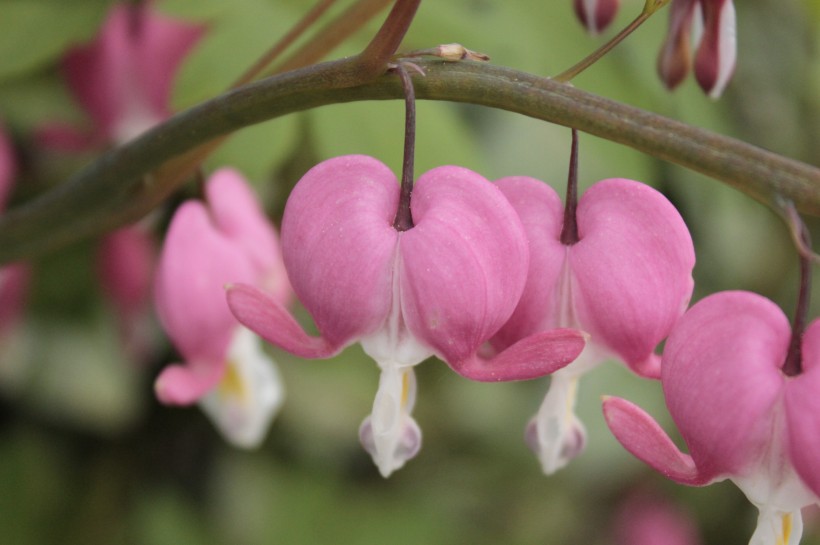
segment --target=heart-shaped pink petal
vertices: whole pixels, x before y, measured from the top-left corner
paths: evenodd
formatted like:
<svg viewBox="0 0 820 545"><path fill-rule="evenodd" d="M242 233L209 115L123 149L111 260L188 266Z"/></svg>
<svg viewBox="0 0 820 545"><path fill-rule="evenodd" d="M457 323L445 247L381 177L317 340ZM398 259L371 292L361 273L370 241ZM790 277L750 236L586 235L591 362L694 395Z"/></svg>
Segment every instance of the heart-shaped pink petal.
<svg viewBox="0 0 820 545"><path fill-rule="evenodd" d="M710 478L723 474L742 474L751 462L756 461L772 439L774 405L781 398L785 379L780 369L785 358L790 337L790 326L782 311L768 299L749 292L722 292L706 298L694 305L681 319L667 341L662 362L662 381L668 407L701 473Z"/></svg>
<svg viewBox="0 0 820 545"><path fill-rule="evenodd" d="M393 297L392 278L396 255L398 233L392 226L397 207L399 188L397 180L388 167L371 157L351 155L331 159L320 163L303 176L289 197L282 224L282 245L284 260L294 291L310 313L323 337L329 345L341 347L379 328L387 317Z"/></svg>

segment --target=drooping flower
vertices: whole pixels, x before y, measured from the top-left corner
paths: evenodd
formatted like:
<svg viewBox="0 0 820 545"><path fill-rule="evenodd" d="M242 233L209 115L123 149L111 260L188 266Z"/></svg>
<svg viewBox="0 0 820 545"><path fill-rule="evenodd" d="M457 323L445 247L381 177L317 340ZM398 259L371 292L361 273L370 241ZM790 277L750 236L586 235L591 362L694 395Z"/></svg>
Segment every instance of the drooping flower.
<svg viewBox="0 0 820 545"><path fill-rule="evenodd" d="M628 179L609 179L598 182L586 191L577 205L577 241L563 243L564 208L556 192L545 183L529 177L508 177L495 182L520 216L528 237L531 257L527 283L520 302L509 320L491 341L494 347L503 349L534 333L560 327L577 328L590 334L589 342L577 360L552 375L550 387L539 411L527 428L527 442L538 456L545 474L556 472L584 449L586 438L584 427L573 413L579 377L603 361L613 357L623 361L636 373L650 377L659 376L658 360L653 350L668 334L688 303L693 287L694 248L688 230L676 209L663 195L646 185Z"/></svg>
<svg viewBox="0 0 820 545"><path fill-rule="evenodd" d="M112 7L96 39L92 42L69 50L64 57L63 66L68 89L91 120L91 130L81 130L65 124L52 124L44 127L40 134L40 140L46 146L67 151L80 151L112 144L121 144L137 136L170 115L169 103L174 76L182 61L203 34L203 28L168 18L157 13L150 2L135 3L119 3Z"/></svg>
<svg viewBox="0 0 820 545"><path fill-rule="evenodd" d="M207 202L189 201L180 206L171 222L157 268L155 290L156 307L162 324L185 362L166 367L156 380L155 389L160 402L175 405L188 405L198 402L227 439L238 446L249 447L258 445L263 439L270 422L283 401L283 390L278 373L272 361L262 352L259 339L238 323L225 302L224 287L229 282L246 282L264 289L277 304L286 305L290 293L276 234L241 176L235 171L224 169L213 174L205 187Z"/></svg>
<svg viewBox="0 0 820 545"><path fill-rule="evenodd" d="M605 30L615 17L621 0L573 0L573 7L577 16L591 34L597 34Z"/></svg>
<svg viewBox="0 0 820 545"><path fill-rule="evenodd" d="M521 380L541 376L559 368L578 356L585 342L582 333L572 330L541 332L523 339L489 361L478 355L479 348L506 322L518 301L526 279L528 256L526 239L519 219L499 190L480 175L452 165L431 170L417 180L410 205L413 227L403 231L393 226L399 205L399 185L392 171L374 158L363 156L345 156L327 160L311 169L296 185L286 205L282 228L283 258L295 292L315 321L321 336L312 338L276 300L249 286L237 285L227 292L230 305L238 320L272 343L302 358L327 358L356 341L380 366L381 376L371 415L361 424L360 439L385 477L419 452L421 432L410 414L415 398L413 366L435 354L460 374L479 381Z"/></svg>
<svg viewBox="0 0 820 545"><path fill-rule="evenodd" d="M657 65L659 75L668 89L674 89L683 81L692 68L692 44L696 43L694 65L695 76L702 89L712 98L718 98L728 84L735 69L736 57L736 18L733 0L672 0L670 6L669 29L660 52ZM575 12L590 33L597 34L606 28L613 20L619 6L619 0L573 0ZM649 11L652 2L647 2L643 15L654 12L661 6L659 2ZM614 38L614 44L623 39L624 35ZM612 43L606 45L611 48Z"/></svg>
<svg viewBox="0 0 820 545"><path fill-rule="evenodd" d="M768 299L748 292L723 292L708 297L693 306L681 319L667 341L664 352L661 381L669 411L688 448L689 454L682 453L657 423L640 408L621 398L604 399L604 413L610 429L628 451L661 473L682 484L699 486L726 479L731 479L760 511L757 527L750 541L751 545L777 544L797 545L802 532L801 507L820 503L820 433L820 321L813 322L802 336L802 373L788 377L783 370L791 338L790 324L782 311Z"/></svg>
<svg viewBox="0 0 820 545"><path fill-rule="evenodd" d="M694 61L695 76L702 89L712 98L718 98L728 84L735 69L736 57L736 17L733 0L673 0L670 9L669 30L658 59L658 72L666 87L672 90L680 84L692 68L691 44L694 32L697 45Z"/></svg>

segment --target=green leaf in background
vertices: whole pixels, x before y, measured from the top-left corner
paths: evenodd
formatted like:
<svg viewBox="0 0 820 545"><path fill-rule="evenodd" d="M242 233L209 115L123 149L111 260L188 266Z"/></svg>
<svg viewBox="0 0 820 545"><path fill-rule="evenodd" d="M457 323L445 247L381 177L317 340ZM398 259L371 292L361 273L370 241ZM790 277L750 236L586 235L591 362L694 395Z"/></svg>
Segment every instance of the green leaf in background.
<svg viewBox="0 0 820 545"><path fill-rule="evenodd" d="M106 13L109 0L72 0L68 2L61 0L0 0L0 80L19 76L39 68L60 57L68 45L88 40L93 36Z"/></svg>

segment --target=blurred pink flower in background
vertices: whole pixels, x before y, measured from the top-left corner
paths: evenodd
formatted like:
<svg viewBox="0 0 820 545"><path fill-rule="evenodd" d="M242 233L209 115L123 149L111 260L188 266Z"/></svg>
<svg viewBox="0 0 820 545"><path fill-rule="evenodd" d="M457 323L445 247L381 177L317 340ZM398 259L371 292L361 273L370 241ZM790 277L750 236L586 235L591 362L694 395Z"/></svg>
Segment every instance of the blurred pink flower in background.
<svg viewBox="0 0 820 545"><path fill-rule="evenodd" d="M236 171L222 168L211 176L205 187L206 203L192 200L182 204L175 214L168 231L157 269L155 288L156 308L163 326L182 357L184 363L167 366L157 378L155 389L160 402L175 405L199 404L229 441L237 446L253 447L261 443L272 419L283 402L284 390L273 362L262 352L259 339L238 323L229 310L225 297L225 285L232 282L244 282L266 291L272 299L285 306L290 299L290 288L282 262L277 235L246 183Z"/></svg>
<svg viewBox="0 0 820 545"><path fill-rule="evenodd" d="M614 545L701 545L702 542L698 535L698 528L693 517L659 493L638 489L623 500L615 513L614 526Z"/></svg>
<svg viewBox="0 0 820 545"><path fill-rule="evenodd" d="M67 151L82 151L94 147L123 144L171 115L169 105L174 76L186 56L204 33L201 27L170 19L157 13L148 1L140 4L120 3L113 6L98 35L91 43L71 48L63 58L63 68L68 89L91 120L91 128L85 130L61 123L50 123L39 131L39 141L47 147Z"/></svg>

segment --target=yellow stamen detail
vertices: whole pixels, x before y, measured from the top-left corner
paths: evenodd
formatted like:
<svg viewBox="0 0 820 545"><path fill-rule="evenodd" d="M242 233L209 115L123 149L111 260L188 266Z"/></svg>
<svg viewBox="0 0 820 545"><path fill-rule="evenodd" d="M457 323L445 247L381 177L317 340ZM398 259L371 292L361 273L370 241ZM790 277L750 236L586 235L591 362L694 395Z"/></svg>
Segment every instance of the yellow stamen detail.
<svg viewBox="0 0 820 545"><path fill-rule="evenodd" d="M225 374L219 384L217 390L220 396L224 398L234 397L244 401L247 397L247 389L238 372L237 367L232 361L228 361Z"/></svg>
<svg viewBox="0 0 820 545"><path fill-rule="evenodd" d="M401 407L406 407L409 395L409 388L410 388L408 372L404 371L402 374L402 382L401 403Z"/></svg>
<svg viewBox="0 0 820 545"><path fill-rule="evenodd" d="M782 515L782 536L778 536L777 545L787 545L789 542L790 536L792 529L792 517L791 513Z"/></svg>

